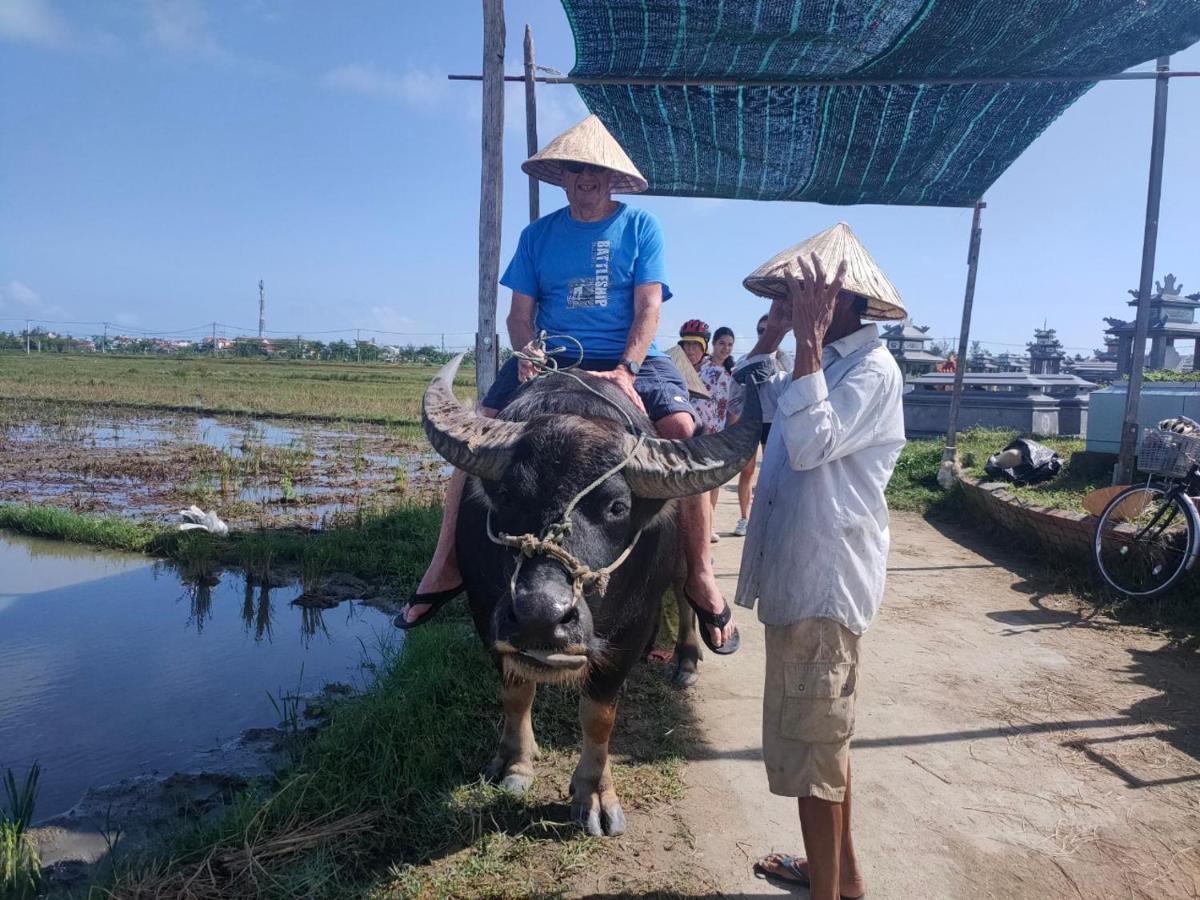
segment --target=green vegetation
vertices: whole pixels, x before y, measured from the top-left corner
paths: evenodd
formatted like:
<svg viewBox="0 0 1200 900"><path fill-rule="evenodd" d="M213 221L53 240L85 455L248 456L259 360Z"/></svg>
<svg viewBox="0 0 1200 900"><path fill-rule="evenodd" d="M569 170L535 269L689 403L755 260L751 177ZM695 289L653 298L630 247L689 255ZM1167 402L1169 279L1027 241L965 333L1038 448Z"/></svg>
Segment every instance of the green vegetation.
<svg viewBox="0 0 1200 900"><path fill-rule="evenodd" d="M535 727L543 752L538 781L528 795L518 798L479 782L475 776L493 752L498 735L497 676L472 631L462 619L444 619L411 633L402 654L385 656L377 685L362 698L333 707L329 725L301 749L295 765L280 774L277 783L243 793L222 819L180 836L163 857L135 861L101 890L112 897L185 896L196 898L257 896L310 898L356 896L372 890L379 896L511 896L554 891L584 861L606 851L602 842L585 837L561 817L561 792L577 759L576 691L544 686L535 709ZM633 759L614 773L630 807L680 797L679 758L689 727L685 701L654 672L643 668L630 685L616 742Z"/></svg>
<svg viewBox="0 0 1200 900"><path fill-rule="evenodd" d="M97 518L49 506L0 504L0 529L6 529L38 537L52 538L123 551L155 553L169 550L169 542L163 539L168 533L163 529L118 517Z"/></svg>
<svg viewBox="0 0 1200 900"><path fill-rule="evenodd" d="M1143 373L1143 380L1149 382L1179 382L1183 383L1200 382L1200 372L1178 372L1170 370L1151 370Z"/></svg>
<svg viewBox="0 0 1200 900"><path fill-rule="evenodd" d="M890 508L930 514L954 514L957 510L957 492L945 492L939 488L936 478L944 445L941 439L911 440L902 452L887 491ZM1023 502L1032 505L1082 512L1081 499L1090 491L1108 484L1109 479L1093 471L1073 464L1071 455L1084 449L1084 440L1075 438L1037 437L1038 441L1056 451L1063 462L1063 468L1054 480L1042 484L1024 487L1009 486L1010 491ZM974 477L986 477L985 466L987 459L1020 435L1016 431L997 429L972 429L960 433L957 442L959 461L964 473Z"/></svg>
<svg viewBox="0 0 1200 900"><path fill-rule="evenodd" d="M420 397L436 370L434 366L397 366L281 360L129 357L110 355L0 355L0 401L18 400L213 414L272 416L309 420L354 421L417 426ZM466 390L474 386L474 374L465 366L456 382Z"/></svg>
<svg viewBox="0 0 1200 900"><path fill-rule="evenodd" d="M40 767L34 762L19 789L13 770L5 768L3 780L6 806L0 812L0 896L18 898L35 896L40 879L40 861L36 846L30 838L28 830L33 818Z"/></svg>

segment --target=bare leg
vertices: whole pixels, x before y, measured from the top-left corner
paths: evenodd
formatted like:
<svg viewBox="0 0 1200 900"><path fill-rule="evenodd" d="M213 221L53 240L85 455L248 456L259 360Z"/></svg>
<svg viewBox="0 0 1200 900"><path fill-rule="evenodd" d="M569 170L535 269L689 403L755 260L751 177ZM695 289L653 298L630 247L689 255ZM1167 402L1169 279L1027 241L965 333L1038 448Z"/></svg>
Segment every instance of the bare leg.
<svg viewBox="0 0 1200 900"><path fill-rule="evenodd" d="M857 898L865 895L866 887L854 850L851 834L851 786L850 769L848 764L845 800L839 804L812 798L800 798L798 805L807 859L795 863L794 867L810 880L810 894L812 898ZM773 854L758 864L786 879L794 879L794 873L785 870L780 860L781 854ZM836 892L832 892L831 884L837 886Z"/></svg>
<svg viewBox="0 0 1200 900"><path fill-rule="evenodd" d="M485 776L490 780L513 792L523 792L531 785L534 777L534 761L540 756L534 735L531 718L531 710L536 691L536 683L528 680L514 680L505 674L501 691L504 720L502 736L497 752L485 771Z"/></svg>
<svg viewBox="0 0 1200 900"><path fill-rule="evenodd" d="M456 554L456 530L458 514L467 476L462 470L454 469L445 492L442 522L436 547L432 559L417 588L417 593L428 594L451 589L463 582ZM406 610L406 621L411 623L421 618L429 607L429 604L413 604ZM493 419L498 411L490 408L480 408L480 413Z"/></svg>
<svg viewBox="0 0 1200 900"><path fill-rule="evenodd" d="M571 781L571 812L573 820L582 826L592 836L615 836L624 832L626 825L625 816L614 787L609 763L608 746L616 714L616 703L593 700L585 695L581 697L579 710L583 734L583 743L579 762Z"/></svg>
<svg viewBox="0 0 1200 900"><path fill-rule="evenodd" d="M798 800L799 815L807 860L811 900L840 900L839 873L844 822L842 804L811 797L805 797Z"/></svg>
<svg viewBox="0 0 1200 900"><path fill-rule="evenodd" d="M739 474L737 490L741 519L748 519L751 505L751 487L757 464L757 452Z"/></svg>
<svg viewBox="0 0 1200 900"><path fill-rule="evenodd" d="M720 487L712 489L709 493L711 504L711 508L715 511L719 501L719 497Z"/></svg>
<svg viewBox="0 0 1200 900"><path fill-rule="evenodd" d="M686 591L699 606L718 615L726 605L715 579L710 556L710 543L712 512L710 501L703 495L680 498L679 526L687 568ZM654 423L660 435L667 438L690 438L694 431L694 422L688 413L673 413ZM710 628L710 636L718 646L731 638L735 628L732 617L723 629Z"/></svg>

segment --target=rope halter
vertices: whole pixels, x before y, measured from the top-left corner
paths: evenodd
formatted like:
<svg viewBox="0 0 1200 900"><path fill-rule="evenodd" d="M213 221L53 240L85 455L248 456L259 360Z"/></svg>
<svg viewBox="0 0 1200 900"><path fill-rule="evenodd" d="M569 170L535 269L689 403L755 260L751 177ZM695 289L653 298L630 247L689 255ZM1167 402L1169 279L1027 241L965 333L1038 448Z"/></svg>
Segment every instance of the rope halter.
<svg viewBox="0 0 1200 900"><path fill-rule="evenodd" d="M487 516L487 536L493 543L511 548L518 554L510 583L510 594L515 602L517 579L525 560L537 556L547 556L560 564L572 580L572 608L578 605L586 588L594 586L602 596L606 593L611 574L627 560L642 534L642 528L636 532L631 541L613 562L599 569L593 569L565 549L563 542L570 533L572 514L582 500L611 477L625 468L639 451L646 439L645 433L637 428L627 411L571 371L583 358L582 347L577 340L568 336L549 336L553 338L573 341L579 348L580 360L565 368L559 368L553 354L566 348L554 348L548 357L545 349L548 338L544 331L529 345L534 352L515 351L515 356L532 364L540 371L533 378L539 379L555 375L571 378L587 390L611 405L622 415L631 431L637 435L635 443L621 460L577 493L567 505L560 520L549 525L541 536L528 533L519 536L493 532L490 509Z"/></svg>

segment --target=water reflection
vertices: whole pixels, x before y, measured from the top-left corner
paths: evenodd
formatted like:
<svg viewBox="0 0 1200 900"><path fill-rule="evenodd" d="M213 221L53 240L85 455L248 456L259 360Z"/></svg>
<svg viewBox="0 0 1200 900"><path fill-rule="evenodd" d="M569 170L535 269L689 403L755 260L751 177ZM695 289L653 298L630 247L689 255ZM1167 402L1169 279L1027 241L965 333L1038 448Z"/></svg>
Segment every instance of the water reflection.
<svg viewBox="0 0 1200 900"><path fill-rule="evenodd" d="M377 647L391 632L387 617L371 608L346 605L342 610L305 610L290 603L301 593L298 585L271 587L240 572L220 572L198 564L179 570L136 556L96 552L61 543L20 538L0 533L0 765L20 770L39 760L44 770L37 817L52 816L74 804L88 787L147 772L176 770L198 749L211 747L249 727L273 725L278 719L266 696L281 686L312 692L330 680L364 684L364 650Z"/></svg>

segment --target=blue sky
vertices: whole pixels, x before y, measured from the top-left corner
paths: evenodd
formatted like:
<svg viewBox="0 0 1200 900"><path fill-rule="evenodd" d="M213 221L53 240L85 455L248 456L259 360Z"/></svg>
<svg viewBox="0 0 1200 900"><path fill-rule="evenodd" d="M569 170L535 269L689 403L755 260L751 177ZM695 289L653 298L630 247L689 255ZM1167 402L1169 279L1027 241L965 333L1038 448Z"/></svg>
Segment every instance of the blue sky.
<svg viewBox="0 0 1200 900"><path fill-rule="evenodd" d="M0 330L22 327L20 319L112 321L115 329L179 330L215 320L251 329L257 322L257 281L267 282L269 329L310 333L360 327L389 343L423 342L419 334L446 332L448 344L466 343L475 325L480 103L478 85L446 82L445 74L479 71L481 50L479 1L326 3L274 0L0 0ZM996 350L1020 348L1045 319L1074 353L1100 345L1103 315L1133 316L1123 302L1138 279L1153 89L1150 82L1100 84L1064 114L989 190L973 334ZM674 298L664 309L664 332L695 316L747 336L766 303L742 290L741 279L769 256L840 219L848 220L896 284L917 321L939 337L958 334L970 210L642 198L664 223ZM1200 79L1176 79L1172 85L1157 275L1173 270L1189 291L1200 290L1200 183L1195 166L1200 139ZM568 71L575 56L565 16L555 0L507 0L509 72L520 72L523 24L533 24L540 64ZM521 87L512 87L507 107L503 264L527 219ZM586 113L572 87L540 89L539 127L543 143ZM1200 47L1174 56L1175 68L1200 69ZM561 191L543 187L543 212L562 205Z"/></svg>

